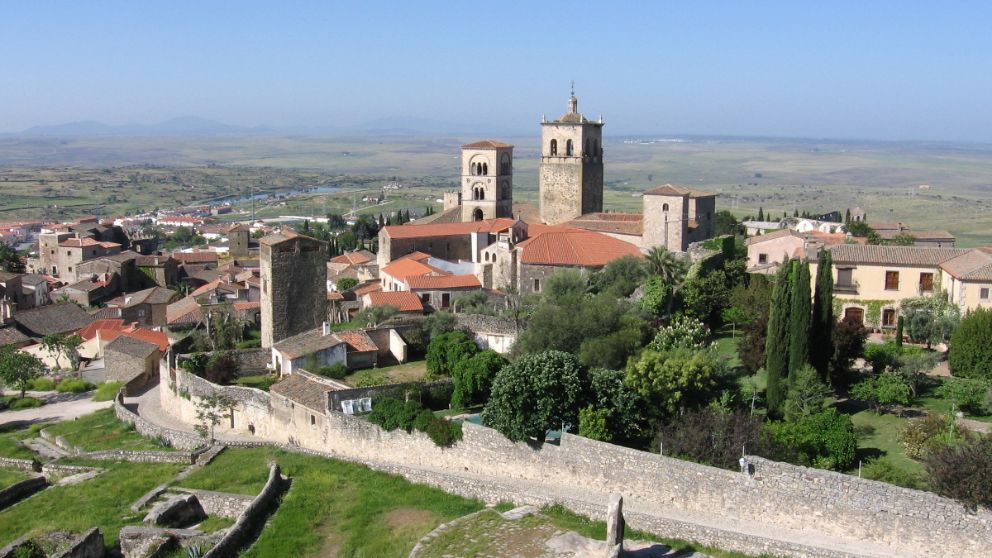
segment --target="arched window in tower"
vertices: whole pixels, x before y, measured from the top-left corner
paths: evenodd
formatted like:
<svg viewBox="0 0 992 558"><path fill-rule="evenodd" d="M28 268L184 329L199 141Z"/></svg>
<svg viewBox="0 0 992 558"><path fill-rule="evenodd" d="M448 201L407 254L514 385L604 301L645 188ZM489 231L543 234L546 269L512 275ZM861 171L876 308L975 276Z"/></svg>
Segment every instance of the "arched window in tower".
<svg viewBox="0 0 992 558"><path fill-rule="evenodd" d="M664 213L669 211L669 205L666 203L665 205L664 203L662 209Z"/></svg>
<svg viewBox="0 0 992 558"><path fill-rule="evenodd" d="M558 144L556 139L552 139L550 142L550 155L553 156L557 156L558 150Z"/></svg>
<svg viewBox="0 0 992 558"><path fill-rule="evenodd" d="M488 163L482 163L482 175L488 175Z"/></svg>
<svg viewBox="0 0 992 558"><path fill-rule="evenodd" d="M478 221L479 221L483 220L484 214L483 216L483 211L478 208L474 210L473 215L473 220Z"/></svg>
<svg viewBox="0 0 992 558"><path fill-rule="evenodd" d="M511 173L510 162L509 155L504 153L502 156L500 166L500 174L506 175Z"/></svg>
<svg viewBox="0 0 992 558"><path fill-rule="evenodd" d="M566 156L572 156L573 154L573 143L571 139L567 139L569 140L566 140Z"/></svg>

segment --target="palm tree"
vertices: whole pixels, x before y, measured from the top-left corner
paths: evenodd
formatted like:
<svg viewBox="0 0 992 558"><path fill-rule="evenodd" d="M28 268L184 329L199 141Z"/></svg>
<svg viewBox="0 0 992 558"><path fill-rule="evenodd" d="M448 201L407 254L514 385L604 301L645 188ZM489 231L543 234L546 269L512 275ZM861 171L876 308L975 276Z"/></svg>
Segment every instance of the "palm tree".
<svg viewBox="0 0 992 558"><path fill-rule="evenodd" d="M671 315L676 294L684 284L688 270L687 261L662 246L653 246L646 255L647 267L651 273L660 277L666 284L671 286L672 291L667 306L667 314Z"/></svg>

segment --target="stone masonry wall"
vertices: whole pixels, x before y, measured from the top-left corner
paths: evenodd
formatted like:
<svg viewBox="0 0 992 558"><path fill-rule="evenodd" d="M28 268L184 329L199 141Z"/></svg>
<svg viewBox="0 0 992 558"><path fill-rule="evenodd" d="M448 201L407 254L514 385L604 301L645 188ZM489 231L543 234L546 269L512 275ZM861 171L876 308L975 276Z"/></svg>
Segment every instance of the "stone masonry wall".
<svg viewBox="0 0 992 558"><path fill-rule="evenodd" d="M278 506L277 502L287 483L281 476L279 466L272 463L268 479L262 490L239 517L235 523L218 543L206 554L203 558L225 558L236 555L238 550L250 544L264 525L266 519Z"/></svg>
<svg viewBox="0 0 992 558"><path fill-rule="evenodd" d="M192 450L203 447L206 443L205 439L197 434L163 427L150 422L127 409L123 403L123 394L118 394L114 401L113 408L118 419L134 425L136 431L146 436L155 437L160 437L169 441L174 448L188 450ZM168 387L162 385L161 390L168 391Z"/></svg>
<svg viewBox="0 0 992 558"><path fill-rule="evenodd" d="M629 496L631 514L664 507L667 516L682 518L688 526L723 524L770 533L785 529L820 539L865 541L899 555L919 555L939 543L942 555L985 556L992 540L992 514L986 511L972 513L955 502L935 495L835 473L768 461L757 457L750 458L756 472L751 476L564 434L560 445L512 443L494 430L465 422L463 439L451 448L439 448L422 433L386 432L363 419L334 412L325 414L314 428L295 428L279 413L255 416L257 433L267 441L297 446L382 468L397 467L413 470L412 474L435 475L454 485L462 481L458 477L472 477L479 490L494 489L493 499L505 490L505 485L540 487L541 492L560 495L555 500L581 500L583 495L618 492ZM754 550L720 529L712 528L709 535L720 531L723 540L714 542L725 548ZM182 399L163 388L163 408L173 411L181 410ZM642 518L644 525L665 523L654 514ZM781 547L781 554L805 555Z"/></svg>

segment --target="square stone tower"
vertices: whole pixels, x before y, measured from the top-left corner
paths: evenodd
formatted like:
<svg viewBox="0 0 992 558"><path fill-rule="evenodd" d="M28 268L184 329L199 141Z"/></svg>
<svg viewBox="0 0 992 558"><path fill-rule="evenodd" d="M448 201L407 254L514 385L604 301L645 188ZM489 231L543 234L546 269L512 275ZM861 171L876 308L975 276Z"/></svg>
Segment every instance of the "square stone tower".
<svg viewBox="0 0 992 558"><path fill-rule="evenodd" d="M227 234L229 251L230 257L246 257L249 253L250 228L248 226L239 224L234 226L228 230Z"/></svg>
<svg viewBox="0 0 992 558"><path fill-rule="evenodd" d="M491 140L484 140L462 146L462 168L461 191L462 221L475 221L495 218L512 217L512 174L513 145Z"/></svg>
<svg viewBox="0 0 992 558"><path fill-rule="evenodd" d="M319 327L327 318L327 304L326 281L328 250L325 242L288 231L265 236L260 241L261 293L261 345L266 348L283 339Z"/></svg>
<svg viewBox="0 0 992 558"><path fill-rule="evenodd" d="M568 111L558 119L553 121L542 120L542 142L539 175L539 199L541 220L549 224L556 224L573 219L587 213L601 212L603 207L603 179L602 118L597 122L590 121L577 111L577 99L573 92L568 101Z"/></svg>
<svg viewBox="0 0 992 558"><path fill-rule="evenodd" d="M712 238L714 234L715 194L697 191L667 184L645 192L642 199L643 213L642 247L648 249L654 246L663 246L674 252L683 252L687 250L690 243Z"/></svg>

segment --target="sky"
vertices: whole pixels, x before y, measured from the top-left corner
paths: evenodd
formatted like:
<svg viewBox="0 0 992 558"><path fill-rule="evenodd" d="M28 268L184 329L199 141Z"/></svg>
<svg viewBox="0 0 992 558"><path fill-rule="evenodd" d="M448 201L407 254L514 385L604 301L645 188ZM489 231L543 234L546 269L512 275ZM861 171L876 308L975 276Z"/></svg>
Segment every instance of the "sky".
<svg viewBox="0 0 992 558"><path fill-rule="evenodd" d="M150 123L191 115L244 126L335 128L390 121L423 120L478 126L480 136L491 130L534 133L542 115L552 118L564 112L572 79L582 113L605 120L607 135L729 135L899 140L992 141L992 2L874 0L815 2L727 1L493 2L291 2L220 1L96 2L5 2L0 20L0 133L87 119L111 124Z"/></svg>

